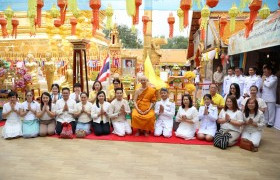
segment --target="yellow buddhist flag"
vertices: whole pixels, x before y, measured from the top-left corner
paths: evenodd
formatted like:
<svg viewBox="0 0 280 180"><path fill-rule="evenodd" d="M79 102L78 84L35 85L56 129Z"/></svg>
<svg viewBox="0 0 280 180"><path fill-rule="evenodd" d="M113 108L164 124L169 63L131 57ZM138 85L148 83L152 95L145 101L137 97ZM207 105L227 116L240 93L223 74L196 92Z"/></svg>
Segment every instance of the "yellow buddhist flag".
<svg viewBox="0 0 280 180"><path fill-rule="evenodd" d="M159 89L165 87L166 89L167 85L167 84L156 75L153 67L149 56L147 56L144 64L144 75L146 76L150 83L154 85L156 89Z"/></svg>

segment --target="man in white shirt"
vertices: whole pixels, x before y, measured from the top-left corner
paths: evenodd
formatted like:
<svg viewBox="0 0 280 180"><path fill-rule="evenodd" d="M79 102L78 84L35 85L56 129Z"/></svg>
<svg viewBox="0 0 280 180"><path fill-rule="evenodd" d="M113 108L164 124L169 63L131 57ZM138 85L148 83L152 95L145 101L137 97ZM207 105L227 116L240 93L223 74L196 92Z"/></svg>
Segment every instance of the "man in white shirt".
<svg viewBox="0 0 280 180"><path fill-rule="evenodd" d="M257 96L257 97L261 97L261 93L259 92L261 92L262 82L262 78L256 75L256 70L258 70L254 67L250 67L249 70L249 75L250 76L246 77L245 83L244 94L245 97L249 97L250 93L250 87L253 85L257 86L259 90Z"/></svg>
<svg viewBox="0 0 280 180"><path fill-rule="evenodd" d="M229 67L227 71L228 73L228 75L224 77L223 88L223 93L222 95L224 96L229 93L231 82L232 84L232 79L234 76L233 71L233 67Z"/></svg>
<svg viewBox="0 0 280 180"><path fill-rule="evenodd" d="M222 71L222 67L220 64L218 67L217 65L217 70L214 74L213 76L214 84L215 82L219 90L219 93L222 94L222 86L224 77L224 73Z"/></svg>
<svg viewBox="0 0 280 180"><path fill-rule="evenodd" d="M111 118L113 126L114 129L112 133L116 134L119 136L125 136L125 134L131 134L132 132L132 131L131 127L126 119L126 115L130 114L131 112L129 105L127 100L123 99L123 89L121 88L116 88L115 91L115 95L116 99L114 99L111 103L110 111L109 116Z"/></svg>
<svg viewBox="0 0 280 180"><path fill-rule="evenodd" d="M70 99L72 99L76 101L76 103L78 103L82 100L80 100L81 88L81 84L79 83L75 83L74 86L74 92L70 94Z"/></svg>
<svg viewBox="0 0 280 180"><path fill-rule="evenodd" d="M240 67L235 67L235 75L236 76L232 77L231 83L235 83L239 85L240 89L240 94L242 97L244 93L245 81L246 80L242 75L242 71Z"/></svg>
<svg viewBox="0 0 280 180"><path fill-rule="evenodd" d="M267 106L267 111L265 111L265 120L267 123L267 127L273 127L274 125L275 119L276 101L276 96L277 84L278 80L276 76L274 75L272 75L272 69L270 66L266 66L263 68L263 72L266 78L265 79L263 83L262 94L262 99L266 102Z"/></svg>
<svg viewBox="0 0 280 180"><path fill-rule="evenodd" d="M73 115L75 112L75 107L76 103L75 100L69 98L70 93L70 89L66 87L62 89L62 94L63 98L57 101L55 106L56 120L57 121L56 126L56 133L60 135L60 134L62 131L63 126L61 125L64 123L70 123L72 127L73 134L75 133L76 125L75 119L74 119Z"/></svg>
<svg viewBox="0 0 280 180"><path fill-rule="evenodd" d="M173 118L175 114L175 103L169 101L168 96L168 90L165 88L160 89L161 101L158 101L155 106L155 112L158 117L155 124L155 128L154 135L157 136L161 136L163 133L163 136L168 138L172 136L173 122Z"/></svg>

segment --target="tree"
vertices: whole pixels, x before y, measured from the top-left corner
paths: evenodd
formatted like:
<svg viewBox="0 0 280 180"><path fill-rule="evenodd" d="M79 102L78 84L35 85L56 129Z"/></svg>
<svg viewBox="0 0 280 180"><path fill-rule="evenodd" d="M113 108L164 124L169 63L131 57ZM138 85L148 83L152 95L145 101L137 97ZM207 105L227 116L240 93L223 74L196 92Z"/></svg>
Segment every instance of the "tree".
<svg viewBox="0 0 280 180"><path fill-rule="evenodd" d="M188 47L188 38L183 36L178 36L174 37L172 39L168 39L168 44L164 45L161 46L161 49L187 49Z"/></svg>
<svg viewBox="0 0 280 180"><path fill-rule="evenodd" d="M137 38L137 29L135 33L132 32L132 31L128 26L124 25L120 25L117 27L119 32L119 36L123 45L124 48L142 48L143 46L142 42L141 40ZM109 38L110 31L105 29L104 28L103 33L104 33L106 38Z"/></svg>

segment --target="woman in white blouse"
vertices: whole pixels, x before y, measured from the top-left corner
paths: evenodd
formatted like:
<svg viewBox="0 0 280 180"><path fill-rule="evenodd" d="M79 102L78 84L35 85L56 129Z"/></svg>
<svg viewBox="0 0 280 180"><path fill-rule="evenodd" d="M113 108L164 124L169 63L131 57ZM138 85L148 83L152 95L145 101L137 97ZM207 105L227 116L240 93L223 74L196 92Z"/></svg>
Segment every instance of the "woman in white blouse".
<svg viewBox="0 0 280 180"><path fill-rule="evenodd" d="M97 94L97 96L96 103L92 106L91 115L93 119L93 130L95 135L98 136L102 135L106 135L110 134L109 114L110 108L110 103L106 102L106 96L104 92L103 91L99 91Z"/></svg>
<svg viewBox="0 0 280 180"><path fill-rule="evenodd" d="M26 138L37 137L39 133L39 122L36 116L36 115L39 110L40 105L37 102L33 101L33 94L31 91L27 91L26 94L26 101L25 101L21 104L21 108L20 113L21 117L23 117L23 123L22 127L23 137Z"/></svg>
<svg viewBox="0 0 280 180"><path fill-rule="evenodd" d="M259 145L262 135L263 128L265 125L264 115L262 111L260 111L258 107L258 103L256 99L254 99L250 98L247 102L245 106L244 113L243 113L245 124L242 134L241 138L241 144L243 140L244 141L250 141L250 144L254 147L250 148L254 150L252 151L257 151L259 146Z"/></svg>
<svg viewBox="0 0 280 180"><path fill-rule="evenodd" d="M13 92L9 92L8 96L9 102L4 104L2 114L3 118L7 119L4 127L2 131L2 136L6 139L16 138L17 137L22 136L22 124L20 118L20 107L21 105L17 101L18 96L17 93L12 91Z"/></svg>
<svg viewBox="0 0 280 180"><path fill-rule="evenodd" d="M229 146L233 146L237 141L241 133L241 127L243 124L243 115L241 111L239 110L236 99L234 96L228 96L226 100L226 104L225 106L222 110L219 115L218 123L221 124L221 129L223 132L227 132L232 135L231 136L229 139Z"/></svg>
<svg viewBox="0 0 280 180"><path fill-rule="evenodd" d="M266 112L267 106L265 102L262 98L257 97L258 91L258 87L254 85L250 87L250 97L245 98L242 103L242 110L244 110L246 102L247 102L249 98L256 99L258 103L259 110L263 112L264 114L265 110Z"/></svg>
<svg viewBox="0 0 280 180"><path fill-rule="evenodd" d="M40 128L39 135L43 137L48 135L50 136L55 134L55 130L56 122L54 118L55 118L55 108L53 103L52 105L52 100L51 95L47 92L43 92L41 96L41 102L40 109L37 114L37 116L40 120Z"/></svg>
<svg viewBox="0 0 280 180"><path fill-rule="evenodd" d="M81 102L80 102L75 106L76 110L76 113L74 113L74 116L79 119L78 120L76 127L76 134L80 132L78 131L84 131L79 133L81 133L90 134L91 132L90 130L92 118L91 120L91 113L92 105L89 101L88 103L88 94L84 92L83 91L80 95Z"/></svg>
<svg viewBox="0 0 280 180"><path fill-rule="evenodd" d="M60 93L60 88L58 84L52 84L51 89L52 93L51 94L52 103L55 104L56 104L57 100L61 99L62 97L62 95Z"/></svg>
<svg viewBox="0 0 280 180"><path fill-rule="evenodd" d="M200 107L199 110L200 127L197 136L197 138L201 140L205 140L210 142L213 141L214 136L216 132L217 128L216 122L218 118L218 111L217 107L216 107L211 104L212 98L210 94L205 94L203 98L204 102L205 105Z"/></svg>
<svg viewBox="0 0 280 180"><path fill-rule="evenodd" d="M230 89L229 94L226 95L224 99L226 100L227 96L234 96L236 98L239 109L243 108L242 107L242 103L244 100L244 99L240 92L240 88L238 84L237 83L233 83L230 85Z"/></svg>
<svg viewBox="0 0 280 180"><path fill-rule="evenodd" d="M179 126L175 133L177 137L180 137L186 139L184 140L194 139L196 128L197 127L196 125L199 119L198 118L198 113L197 109L193 106L193 103L190 95L184 95L182 97L182 104L179 108L178 112L176 116L176 121L181 123L179 125Z"/></svg>

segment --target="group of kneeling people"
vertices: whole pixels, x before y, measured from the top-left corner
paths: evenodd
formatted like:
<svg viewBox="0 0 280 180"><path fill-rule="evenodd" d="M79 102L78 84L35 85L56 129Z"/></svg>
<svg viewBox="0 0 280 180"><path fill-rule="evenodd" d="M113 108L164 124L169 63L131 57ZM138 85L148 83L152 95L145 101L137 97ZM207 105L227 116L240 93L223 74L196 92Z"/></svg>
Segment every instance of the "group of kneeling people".
<svg viewBox="0 0 280 180"><path fill-rule="evenodd" d="M3 131L3 137L6 139L22 136L26 138L40 136L44 136L57 134L60 135L65 124L70 124L74 134L84 137L93 131L97 136L110 134L110 122L112 123L113 129L113 133L119 136L123 136L126 134L132 134L132 129L126 117L132 113L127 100L123 99L123 88L115 88L115 99L110 103L106 101L106 95L103 91L99 91L96 96L96 100L93 104L88 101L88 94L84 92L80 93L80 102L78 103L74 100L70 98L70 88L62 88L62 98L53 103L51 95L47 92L42 93L40 104L34 101L32 91L26 92L26 101L20 104L18 101L17 93L12 91L8 94L9 102L4 104L2 113L3 117L7 119ZM219 126L220 132L229 133L228 146L236 144L241 134L241 143L245 142L251 144L253 151L256 151L261 139L263 126L265 126L265 122L263 112L259 110L257 99L249 98L245 105L244 111L239 110L236 98L233 96L227 96L224 108L219 113L216 106L212 104L212 98L210 94L205 94L203 98L205 104L197 110L193 105L193 101L190 95L186 94L182 96L182 103L178 110L176 117L176 121L180 123L175 133L176 136L187 140L194 139L196 134L199 140L213 141ZM154 111L157 117L156 122L154 122L154 135L157 136L171 137L173 129L173 118L175 115L175 103L168 100L168 91L165 87L160 90L161 100L155 103Z"/></svg>

